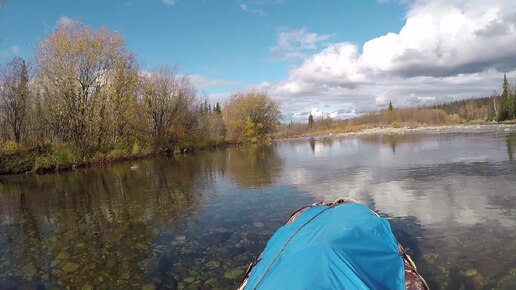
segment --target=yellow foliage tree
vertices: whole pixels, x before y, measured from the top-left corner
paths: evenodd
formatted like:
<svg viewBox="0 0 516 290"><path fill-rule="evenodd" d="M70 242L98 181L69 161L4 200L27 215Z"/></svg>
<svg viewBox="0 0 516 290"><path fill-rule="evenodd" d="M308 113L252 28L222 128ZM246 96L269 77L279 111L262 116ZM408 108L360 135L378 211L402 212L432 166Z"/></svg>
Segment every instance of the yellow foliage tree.
<svg viewBox="0 0 516 290"><path fill-rule="evenodd" d="M46 113L45 117L53 139L61 141L71 141L80 146L85 147L98 144L108 136L109 128L120 127L120 121L117 117L109 119L111 109L122 113L126 109L114 104L133 95L116 91L116 87L132 90L125 82L127 78L134 82L134 70L129 78L125 74L122 81L120 77L121 69L126 74L131 56L126 50L121 36L104 28L94 31L90 30L88 26L82 26L77 22L60 25L46 40L39 43L36 54L36 61L39 69L37 77L42 89L42 102ZM113 126L113 120L117 123Z"/></svg>
<svg viewBox="0 0 516 290"><path fill-rule="evenodd" d="M228 139L234 141L258 141L274 131L280 117L280 112L278 103L270 98L266 93L251 91L252 92L234 94L224 108L223 113L223 118L226 124Z"/></svg>

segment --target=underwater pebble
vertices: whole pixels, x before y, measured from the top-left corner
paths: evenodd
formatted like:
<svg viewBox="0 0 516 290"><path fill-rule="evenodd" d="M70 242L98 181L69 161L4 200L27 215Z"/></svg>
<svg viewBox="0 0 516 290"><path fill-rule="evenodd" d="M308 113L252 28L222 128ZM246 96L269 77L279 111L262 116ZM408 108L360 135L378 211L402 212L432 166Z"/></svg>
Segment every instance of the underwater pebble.
<svg viewBox="0 0 516 290"><path fill-rule="evenodd" d="M260 222L255 222L253 223L254 227L261 228L265 227L264 226L264 224Z"/></svg>
<svg viewBox="0 0 516 290"><path fill-rule="evenodd" d="M63 268L62 268L64 272L71 273L73 273L77 271L80 267L80 265L76 263L70 262L68 262L64 264Z"/></svg>
<svg viewBox="0 0 516 290"><path fill-rule="evenodd" d="M184 279L184 282L189 283L193 283L195 280L195 278L193 277L188 277Z"/></svg>
<svg viewBox="0 0 516 290"><path fill-rule="evenodd" d="M244 270L241 268L236 268L229 270L224 273L224 277L228 279L235 279L237 278L244 273Z"/></svg>
<svg viewBox="0 0 516 290"><path fill-rule="evenodd" d="M155 290L156 288L157 287L153 284L147 284L142 286L142 290Z"/></svg>
<svg viewBox="0 0 516 290"><path fill-rule="evenodd" d="M210 261L207 263L207 267L210 269L215 269L219 267L220 267L220 262L216 261Z"/></svg>
<svg viewBox="0 0 516 290"><path fill-rule="evenodd" d="M70 255L67 251L63 251L61 252L60 252L56 258L60 260L64 260L69 258L70 256Z"/></svg>
<svg viewBox="0 0 516 290"><path fill-rule="evenodd" d="M465 274L467 277L471 277L477 275L478 273L479 272L475 269L468 269L465 273Z"/></svg>

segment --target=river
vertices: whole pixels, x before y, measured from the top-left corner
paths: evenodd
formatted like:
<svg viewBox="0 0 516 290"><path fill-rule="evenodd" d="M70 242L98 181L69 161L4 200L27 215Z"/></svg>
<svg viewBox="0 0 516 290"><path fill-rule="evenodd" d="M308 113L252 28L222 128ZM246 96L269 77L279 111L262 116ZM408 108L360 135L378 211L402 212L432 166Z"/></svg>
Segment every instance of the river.
<svg viewBox="0 0 516 290"><path fill-rule="evenodd" d="M284 223L293 211L312 202L348 196L366 204L388 220L399 242L408 248L421 273L434 289L516 289L516 144L516 129L487 126L472 131L435 134L371 135L279 141L269 145L229 148L176 157L151 159L48 175L25 175L0 178L0 289L147 289L234 289L239 283L248 265L259 254L274 231Z"/></svg>

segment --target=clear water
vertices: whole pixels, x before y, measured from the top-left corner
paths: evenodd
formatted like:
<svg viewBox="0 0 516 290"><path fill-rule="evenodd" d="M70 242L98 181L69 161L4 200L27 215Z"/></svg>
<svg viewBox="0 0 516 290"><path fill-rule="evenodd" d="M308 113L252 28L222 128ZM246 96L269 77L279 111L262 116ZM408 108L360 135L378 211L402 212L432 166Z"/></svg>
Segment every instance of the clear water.
<svg viewBox="0 0 516 290"><path fill-rule="evenodd" d="M349 196L368 205L389 221L400 243L408 247L422 274L434 289L516 289L516 160L516 130L497 127L486 127L465 133L360 136L340 138L306 139L276 142L271 145L210 151L176 158L158 158L60 174L5 177L0 179L0 289L155 289L232 289L239 284L248 265L260 253L269 237L296 209L316 201L331 201L342 196Z"/></svg>

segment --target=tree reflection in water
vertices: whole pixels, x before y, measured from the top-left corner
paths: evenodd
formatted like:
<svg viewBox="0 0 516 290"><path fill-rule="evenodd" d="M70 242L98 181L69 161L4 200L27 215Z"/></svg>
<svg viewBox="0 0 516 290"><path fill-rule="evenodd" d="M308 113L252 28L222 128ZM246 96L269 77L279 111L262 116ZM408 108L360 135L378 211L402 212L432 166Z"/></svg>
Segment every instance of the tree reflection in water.
<svg viewBox="0 0 516 290"><path fill-rule="evenodd" d="M141 162L139 170L130 170L128 166L121 165L105 170L88 170L60 175L17 177L2 180L0 191L9 193L0 196L3 205L20 209L3 211L2 236L2 257L0 280L17 284L20 280L51 281L58 286L69 286L76 289L85 286L103 285L107 288L130 288L141 283L152 253L149 248L157 233L168 229L171 222L186 209L197 206L200 196L193 193L199 183L195 182L198 169L190 167L188 163L165 160L158 160L149 162ZM26 191L29 187L32 191L28 200Z"/></svg>
<svg viewBox="0 0 516 290"><path fill-rule="evenodd" d="M227 164L229 178L241 187L249 187L253 188L258 187L269 186L274 183L279 176L282 169L282 161L275 147L274 143L273 145L254 145L244 149L238 148L232 148L228 149Z"/></svg>
<svg viewBox="0 0 516 290"><path fill-rule="evenodd" d="M516 146L516 133L509 133L511 134L507 134L506 139L507 148L507 152L509 157L509 160L512 161L514 160L514 153Z"/></svg>

